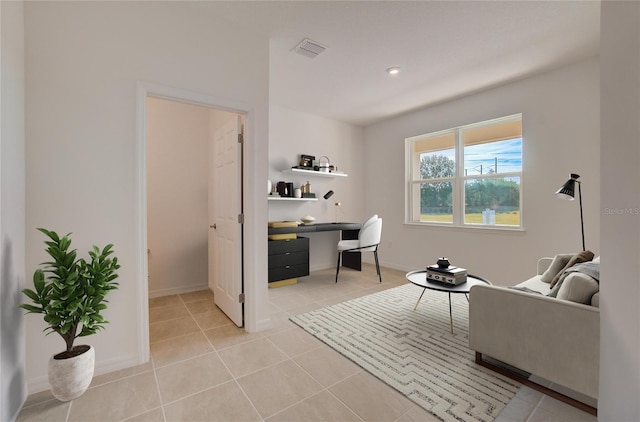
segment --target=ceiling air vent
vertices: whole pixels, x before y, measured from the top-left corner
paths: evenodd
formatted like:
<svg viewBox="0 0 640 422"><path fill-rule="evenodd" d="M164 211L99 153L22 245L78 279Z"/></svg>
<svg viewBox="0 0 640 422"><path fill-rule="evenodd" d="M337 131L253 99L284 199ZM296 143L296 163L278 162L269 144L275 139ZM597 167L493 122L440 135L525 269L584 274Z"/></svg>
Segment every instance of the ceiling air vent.
<svg viewBox="0 0 640 422"><path fill-rule="evenodd" d="M306 38L298 44L293 50L294 51L300 54L310 58L315 58L319 54L323 52L327 48L320 44L307 38Z"/></svg>

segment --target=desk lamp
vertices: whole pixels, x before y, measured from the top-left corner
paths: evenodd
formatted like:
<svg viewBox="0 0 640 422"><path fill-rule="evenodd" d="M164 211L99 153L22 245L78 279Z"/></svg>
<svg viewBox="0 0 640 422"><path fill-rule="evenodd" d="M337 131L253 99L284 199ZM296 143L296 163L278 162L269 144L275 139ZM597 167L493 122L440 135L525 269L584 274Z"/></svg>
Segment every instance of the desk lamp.
<svg viewBox="0 0 640 422"><path fill-rule="evenodd" d="M344 210L341 207L341 203L339 202L335 202L334 205L336 207L335 210L335 223L338 223L338 207L344 214ZM327 200L334 195L334 191L333 190L329 190L323 197L326 201Z"/></svg>

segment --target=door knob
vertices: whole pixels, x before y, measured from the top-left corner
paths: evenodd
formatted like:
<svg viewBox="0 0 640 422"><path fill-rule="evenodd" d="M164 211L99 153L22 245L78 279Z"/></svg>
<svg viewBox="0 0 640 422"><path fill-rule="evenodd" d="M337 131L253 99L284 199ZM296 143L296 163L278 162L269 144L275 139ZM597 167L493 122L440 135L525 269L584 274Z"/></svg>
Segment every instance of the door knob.
<svg viewBox="0 0 640 422"><path fill-rule="evenodd" d="M215 224L211 225L210 224L210 228L217 229L217 225Z"/></svg>

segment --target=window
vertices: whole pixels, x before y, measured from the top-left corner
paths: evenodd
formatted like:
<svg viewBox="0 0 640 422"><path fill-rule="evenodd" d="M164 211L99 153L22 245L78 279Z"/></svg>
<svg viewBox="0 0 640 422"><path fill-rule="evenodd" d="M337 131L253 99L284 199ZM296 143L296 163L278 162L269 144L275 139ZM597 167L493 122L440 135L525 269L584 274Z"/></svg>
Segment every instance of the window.
<svg viewBox="0 0 640 422"><path fill-rule="evenodd" d="M521 188L522 172L522 115L506 117L405 139L407 184L406 207L407 222L459 226L497 226L503 228L522 228L521 208L522 198Z"/></svg>

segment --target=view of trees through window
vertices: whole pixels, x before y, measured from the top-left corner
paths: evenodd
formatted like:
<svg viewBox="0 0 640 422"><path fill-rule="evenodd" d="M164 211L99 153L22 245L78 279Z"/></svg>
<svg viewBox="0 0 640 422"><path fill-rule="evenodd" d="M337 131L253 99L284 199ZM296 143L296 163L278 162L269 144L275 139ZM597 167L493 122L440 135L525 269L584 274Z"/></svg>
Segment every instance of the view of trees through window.
<svg viewBox="0 0 640 422"><path fill-rule="evenodd" d="M424 222L516 226L521 226L521 203L522 147L521 115L509 117L407 139L410 146L408 159L412 166L410 184L412 193L409 199L411 222Z"/></svg>

